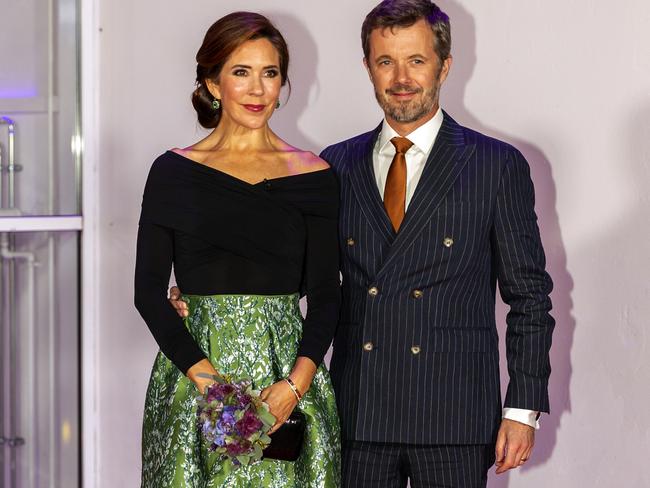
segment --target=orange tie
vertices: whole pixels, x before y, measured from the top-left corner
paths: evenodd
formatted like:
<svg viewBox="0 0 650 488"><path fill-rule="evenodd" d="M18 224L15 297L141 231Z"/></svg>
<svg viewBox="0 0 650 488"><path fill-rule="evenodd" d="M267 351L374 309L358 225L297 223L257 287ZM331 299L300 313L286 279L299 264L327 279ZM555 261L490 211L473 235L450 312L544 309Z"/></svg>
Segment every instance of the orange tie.
<svg viewBox="0 0 650 488"><path fill-rule="evenodd" d="M384 193L384 202L385 208L395 231L398 231L405 214L406 178L407 174L405 154L413 144L409 139L400 137L393 137L390 142L396 147L396 152L391 163L387 176Z"/></svg>

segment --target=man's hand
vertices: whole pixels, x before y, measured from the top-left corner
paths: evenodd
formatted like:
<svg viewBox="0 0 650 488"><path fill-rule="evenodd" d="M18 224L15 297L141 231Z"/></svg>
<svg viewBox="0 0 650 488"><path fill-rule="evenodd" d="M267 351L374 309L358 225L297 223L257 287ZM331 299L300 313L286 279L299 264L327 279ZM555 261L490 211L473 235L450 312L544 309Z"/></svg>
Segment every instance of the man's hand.
<svg viewBox="0 0 650 488"><path fill-rule="evenodd" d="M181 318L187 317L189 313L187 303L180 299L181 295L180 289L176 286L172 286L169 291L169 301L176 311Z"/></svg>
<svg viewBox="0 0 650 488"><path fill-rule="evenodd" d="M525 424L515 421L507 419L503 419L498 433L495 450L496 459L495 464L497 466L496 473L500 474L524 464L529 458L533 449L535 432L534 428Z"/></svg>

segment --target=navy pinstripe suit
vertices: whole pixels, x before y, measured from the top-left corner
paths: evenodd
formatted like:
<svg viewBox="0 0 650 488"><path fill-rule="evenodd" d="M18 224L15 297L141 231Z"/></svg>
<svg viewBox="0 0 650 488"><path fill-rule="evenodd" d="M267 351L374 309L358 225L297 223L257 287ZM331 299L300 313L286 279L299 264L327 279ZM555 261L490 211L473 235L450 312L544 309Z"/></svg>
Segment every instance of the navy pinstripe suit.
<svg viewBox="0 0 650 488"><path fill-rule="evenodd" d="M320 156L331 164L339 179L341 190L340 239L342 254L343 304L330 368L339 404L344 440L417 444L489 444L494 442L501 417L497 334L495 324L495 284L510 307L506 340L510 381L504 406L548 412L549 351L554 321L549 314L552 283L547 273L534 208L534 194L527 161L511 146L458 125L447 113L398 234L394 234L374 179L371 153L381 127L325 149Z"/></svg>

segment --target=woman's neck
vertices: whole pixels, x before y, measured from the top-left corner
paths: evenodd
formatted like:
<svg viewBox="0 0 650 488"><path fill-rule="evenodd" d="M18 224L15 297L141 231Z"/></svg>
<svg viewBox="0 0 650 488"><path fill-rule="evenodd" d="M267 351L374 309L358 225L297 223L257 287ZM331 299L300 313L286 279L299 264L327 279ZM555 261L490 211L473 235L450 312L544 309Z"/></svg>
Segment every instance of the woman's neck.
<svg viewBox="0 0 650 488"><path fill-rule="evenodd" d="M252 152L272 151L277 149L281 144L280 140L273 132L267 124L260 128L252 129L238 124L231 120L227 119L221 121L217 127L204 141L203 148L215 151Z"/></svg>

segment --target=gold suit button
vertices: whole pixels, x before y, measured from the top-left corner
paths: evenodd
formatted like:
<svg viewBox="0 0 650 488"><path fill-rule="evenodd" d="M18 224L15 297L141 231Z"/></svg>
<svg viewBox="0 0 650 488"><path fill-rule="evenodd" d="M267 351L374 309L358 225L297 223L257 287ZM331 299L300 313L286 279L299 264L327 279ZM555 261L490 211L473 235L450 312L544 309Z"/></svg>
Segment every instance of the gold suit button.
<svg viewBox="0 0 650 488"><path fill-rule="evenodd" d="M369 288L368 293L370 295L374 297L378 295L379 291L378 288L373 286L374 287Z"/></svg>
<svg viewBox="0 0 650 488"><path fill-rule="evenodd" d="M355 244L355 242L353 238L351 237L350 236L347 240L347 245L350 246L354 246Z"/></svg>
<svg viewBox="0 0 650 488"><path fill-rule="evenodd" d="M420 346L415 345L411 347L411 351L413 355L415 355L419 354L421 350Z"/></svg>
<svg viewBox="0 0 650 488"><path fill-rule="evenodd" d="M443 240L443 245L448 248L450 248L454 243L454 242L453 238L449 237L445 237Z"/></svg>
<svg viewBox="0 0 650 488"><path fill-rule="evenodd" d="M417 299L421 299L423 296L423 291L418 289L416 289L412 291L412 294L413 298Z"/></svg>
<svg viewBox="0 0 650 488"><path fill-rule="evenodd" d="M363 345L363 349L368 352L369 352L373 350L374 346L372 342L367 342Z"/></svg>

